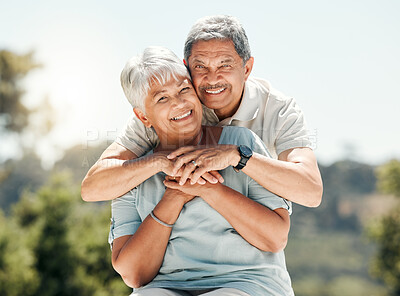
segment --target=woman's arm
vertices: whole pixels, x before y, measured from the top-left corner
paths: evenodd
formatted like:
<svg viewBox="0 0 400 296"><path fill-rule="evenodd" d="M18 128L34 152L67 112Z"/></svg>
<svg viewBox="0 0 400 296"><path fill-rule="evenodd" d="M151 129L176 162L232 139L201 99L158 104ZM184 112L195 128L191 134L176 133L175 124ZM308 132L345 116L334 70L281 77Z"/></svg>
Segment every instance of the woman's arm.
<svg viewBox="0 0 400 296"><path fill-rule="evenodd" d="M188 194L195 194L200 196L211 206L221 214L246 241L263 251L278 252L284 249L286 245L290 226L290 219L288 211L282 208L271 210L267 207L220 183L214 184L199 185L197 184L191 185L189 181L180 186L177 182L171 181L164 182L168 188L177 189Z"/></svg>
<svg viewBox="0 0 400 296"><path fill-rule="evenodd" d="M151 281L157 274L161 266L172 228L162 225L149 216L147 216L134 235L121 236L113 241L112 256L112 263L114 268L121 276L126 284L131 287L137 288ZM195 197L179 191L167 188L163 197L154 209L153 212L156 217L167 224L174 224L178 217L183 205Z"/></svg>

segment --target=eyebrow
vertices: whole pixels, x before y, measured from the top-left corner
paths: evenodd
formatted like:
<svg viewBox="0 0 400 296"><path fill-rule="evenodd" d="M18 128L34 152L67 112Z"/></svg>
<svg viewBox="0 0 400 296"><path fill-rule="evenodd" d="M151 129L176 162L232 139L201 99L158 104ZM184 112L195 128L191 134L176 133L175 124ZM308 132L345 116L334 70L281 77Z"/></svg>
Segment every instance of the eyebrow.
<svg viewBox="0 0 400 296"><path fill-rule="evenodd" d="M234 59L230 57L226 58L225 59L221 61L221 64L225 63L234 62Z"/></svg>
<svg viewBox="0 0 400 296"><path fill-rule="evenodd" d="M200 63L204 64L205 63L201 60L197 58L196 57L193 61L193 63L197 63L195 62Z"/></svg>
<svg viewBox="0 0 400 296"><path fill-rule="evenodd" d="M221 60L220 64L226 63L230 63L235 62L234 58L230 57L225 57ZM204 61L197 58L194 58L193 62L191 63L198 63L205 64L205 62Z"/></svg>
<svg viewBox="0 0 400 296"><path fill-rule="evenodd" d="M156 91L153 93L152 94L153 99L158 95L162 93L166 93L167 91L165 89L161 89L161 90Z"/></svg>
<svg viewBox="0 0 400 296"><path fill-rule="evenodd" d="M163 89L156 91L153 93L152 94L153 99L158 95L162 93L167 93L167 90L163 88ZM177 81L177 82L176 86L178 87L182 86L185 82L186 81L188 81L188 77L187 79L186 77L180 81Z"/></svg>

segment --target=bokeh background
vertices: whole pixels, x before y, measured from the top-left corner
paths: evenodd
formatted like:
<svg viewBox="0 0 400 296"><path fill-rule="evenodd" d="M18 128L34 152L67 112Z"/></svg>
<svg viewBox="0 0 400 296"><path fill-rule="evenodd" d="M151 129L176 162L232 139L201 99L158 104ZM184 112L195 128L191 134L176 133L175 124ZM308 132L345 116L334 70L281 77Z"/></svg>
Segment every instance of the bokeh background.
<svg viewBox="0 0 400 296"><path fill-rule="evenodd" d="M252 75L269 80L273 86L288 95L294 96L306 115L325 186L323 203L314 210L295 205L289 244L286 250L287 263L296 295L400 295L400 215L398 197L400 193L400 146L399 127L400 93L398 85L400 78L400 1L208 1L85 1L15 0L0 2L0 295L127 295L129 291L111 267L107 242L109 218L109 202L87 204L80 200L79 185L88 169L122 129L132 112L119 84L119 74L128 59L150 45L164 45L182 57L184 40L192 24L200 17L215 14L230 14L239 18L247 32L255 61Z"/></svg>

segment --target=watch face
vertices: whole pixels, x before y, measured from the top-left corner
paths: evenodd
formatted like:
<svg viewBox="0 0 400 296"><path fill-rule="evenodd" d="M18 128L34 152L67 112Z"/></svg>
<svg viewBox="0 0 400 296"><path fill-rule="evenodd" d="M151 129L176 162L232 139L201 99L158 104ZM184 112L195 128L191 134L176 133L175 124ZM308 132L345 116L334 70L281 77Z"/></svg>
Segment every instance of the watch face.
<svg viewBox="0 0 400 296"><path fill-rule="evenodd" d="M248 158L252 156L252 151L249 147L242 145L239 147L240 151L240 152L243 156Z"/></svg>

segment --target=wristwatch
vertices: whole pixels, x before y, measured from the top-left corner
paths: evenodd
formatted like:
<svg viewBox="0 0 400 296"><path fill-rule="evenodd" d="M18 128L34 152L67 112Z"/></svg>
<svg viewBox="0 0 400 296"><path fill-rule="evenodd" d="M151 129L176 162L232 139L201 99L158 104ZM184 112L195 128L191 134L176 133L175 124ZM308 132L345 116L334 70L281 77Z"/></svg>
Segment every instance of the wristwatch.
<svg viewBox="0 0 400 296"><path fill-rule="evenodd" d="M248 160L252 157L253 153L251 149L247 146L243 145L239 145L241 146L238 146L238 150L241 157L241 158L238 164L233 168L236 171L234 172L238 172L245 167Z"/></svg>

